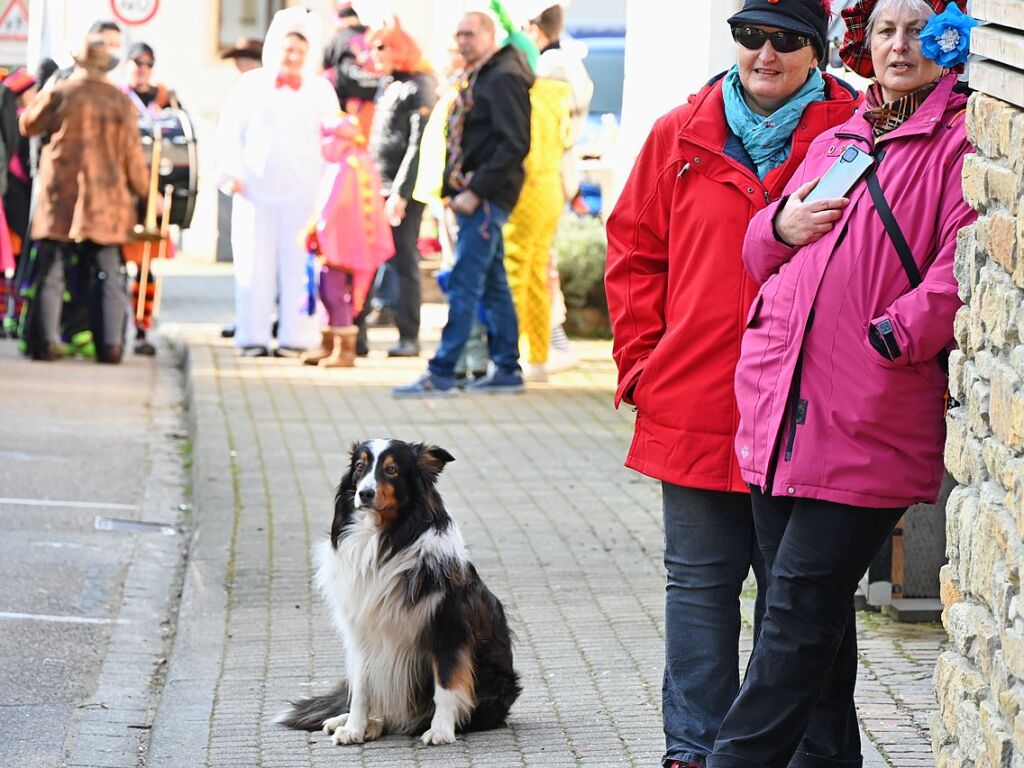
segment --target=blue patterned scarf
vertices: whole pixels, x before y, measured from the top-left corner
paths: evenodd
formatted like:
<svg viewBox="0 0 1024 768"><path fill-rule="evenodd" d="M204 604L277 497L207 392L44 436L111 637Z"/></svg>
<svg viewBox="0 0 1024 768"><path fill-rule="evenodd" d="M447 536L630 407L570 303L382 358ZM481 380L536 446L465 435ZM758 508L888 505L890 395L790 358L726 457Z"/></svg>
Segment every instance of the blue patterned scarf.
<svg viewBox="0 0 1024 768"><path fill-rule="evenodd" d="M726 75L723 84L726 119L731 129L740 139L757 168L758 177L762 179L772 170L785 163L791 153L791 137L807 105L825 100L825 83L822 74L816 68L801 88L781 107L769 116L759 115L752 111L745 100L739 75L738 65L734 65Z"/></svg>

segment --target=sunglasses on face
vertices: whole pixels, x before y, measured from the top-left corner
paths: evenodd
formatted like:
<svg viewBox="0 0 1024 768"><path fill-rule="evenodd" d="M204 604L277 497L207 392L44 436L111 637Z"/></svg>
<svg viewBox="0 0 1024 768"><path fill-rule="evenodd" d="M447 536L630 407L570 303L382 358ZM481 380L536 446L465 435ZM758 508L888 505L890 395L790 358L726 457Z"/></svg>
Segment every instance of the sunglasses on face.
<svg viewBox="0 0 1024 768"><path fill-rule="evenodd" d="M811 45L811 40L806 36L784 31L768 32L753 27L735 27L732 31L733 39L745 48L751 50L760 50L764 45L766 41L770 41L774 50L779 53L791 53Z"/></svg>
<svg viewBox="0 0 1024 768"><path fill-rule="evenodd" d="M151 68L154 66L154 62L149 60L134 60L135 65L138 67Z"/></svg>

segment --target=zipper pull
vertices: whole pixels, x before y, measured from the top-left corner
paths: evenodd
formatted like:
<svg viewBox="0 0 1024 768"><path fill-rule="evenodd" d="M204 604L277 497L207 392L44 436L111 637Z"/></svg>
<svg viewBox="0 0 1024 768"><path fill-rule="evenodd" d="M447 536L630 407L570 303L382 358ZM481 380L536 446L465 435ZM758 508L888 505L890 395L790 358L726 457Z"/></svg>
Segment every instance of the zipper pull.
<svg viewBox="0 0 1024 768"><path fill-rule="evenodd" d="M678 174L677 173L677 178L681 178L690 168L691 167L689 162L687 162L682 168Z"/></svg>

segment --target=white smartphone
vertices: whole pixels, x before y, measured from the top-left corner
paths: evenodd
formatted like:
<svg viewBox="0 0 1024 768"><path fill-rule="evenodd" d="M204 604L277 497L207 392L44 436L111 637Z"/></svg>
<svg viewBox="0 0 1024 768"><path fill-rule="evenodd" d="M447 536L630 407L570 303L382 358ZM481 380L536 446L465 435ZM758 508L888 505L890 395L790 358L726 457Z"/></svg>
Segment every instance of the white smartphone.
<svg viewBox="0 0 1024 768"><path fill-rule="evenodd" d="M848 146L837 160L822 177L818 183L804 199L804 203L825 199L835 199L845 197L876 161L872 155L854 146Z"/></svg>

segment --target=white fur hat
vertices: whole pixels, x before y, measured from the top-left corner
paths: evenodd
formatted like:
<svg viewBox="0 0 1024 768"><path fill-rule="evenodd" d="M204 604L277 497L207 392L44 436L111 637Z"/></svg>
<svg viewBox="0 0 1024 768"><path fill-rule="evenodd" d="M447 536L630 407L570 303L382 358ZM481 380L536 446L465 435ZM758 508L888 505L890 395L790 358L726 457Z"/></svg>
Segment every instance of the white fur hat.
<svg viewBox="0 0 1024 768"><path fill-rule="evenodd" d="M291 7L276 12L266 35L263 51L263 66L275 72L280 68L284 41L289 34L297 33L307 40L309 48L304 67L305 74L314 74L320 61L322 51L323 23L320 17L302 7Z"/></svg>

